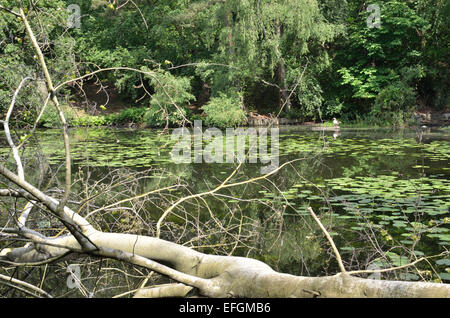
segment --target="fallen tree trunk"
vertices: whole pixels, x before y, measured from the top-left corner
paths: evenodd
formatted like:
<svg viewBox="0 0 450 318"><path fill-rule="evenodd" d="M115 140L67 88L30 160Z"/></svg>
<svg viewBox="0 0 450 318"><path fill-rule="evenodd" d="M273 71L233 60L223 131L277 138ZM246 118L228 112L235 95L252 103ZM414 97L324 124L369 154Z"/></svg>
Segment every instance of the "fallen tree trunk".
<svg viewBox="0 0 450 318"><path fill-rule="evenodd" d="M85 253L90 255L113 258L148 268L167 276L180 283L197 288L200 294L209 297L446 297L450 297L450 284L419 282L389 281L367 279L355 277L347 273L340 263L342 273L333 276L321 277L303 277L280 273L275 271L265 263L254 259L242 257L212 255L201 253L190 248L164 240L147 236L118 233L107 233L96 230L85 218L66 207L60 211L58 201L42 192L1 165L0 173L21 188L21 190L1 190L0 195L22 197L28 200L41 202L57 217L72 228L76 235L70 234L61 237L49 238L29 229L23 224L16 229L3 229L4 232L19 235L33 241L23 247L0 251L0 260L20 264L27 264L53 260L72 252ZM86 249L85 244L79 244L87 241L95 247ZM311 209L312 216L322 225ZM331 237L330 242L335 250Z"/></svg>
<svg viewBox="0 0 450 318"><path fill-rule="evenodd" d="M450 284L419 282L388 281L358 278L345 273L324 277L303 277L280 273L273 270L265 263L248 258L229 256L221 256L204 254L187 247L156 238L136 235L94 231L88 235L89 240L100 249L92 255L111 257L128 261L132 263L145 266L138 258L144 258L166 265L164 274L184 284L198 288L201 295L212 297L446 297L450 297ZM0 258L16 263L29 263L40 262L60 256L72 251L80 251L81 247L75 238L71 235L53 239L43 239L26 247L11 250ZM152 270L161 271L160 269L149 265ZM178 277L179 273L185 274L187 277ZM110 250L120 251L117 255Z"/></svg>
<svg viewBox="0 0 450 318"><path fill-rule="evenodd" d="M85 253L95 256L112 258L145 267L167 276L180 283L197 288L201 295L212 297L446 297L450 297L450 284L419 282L389 281L367 279L355 277L346 272L334 243L311 208L310 213L325 232L336 254L341 270L340 274L324 277L302 277L279 273L261 261L245 257L223 256L204 254L187 247L161 239L147 236L118 233L105 233L94 228L87 219L76 213L66 206L60 209L60 202L44 193L4 167L0 165L0 173L19 187L19 190L1 190L0 195L7 196L22 197L30 202L40 202L56 217L60 219L66 227L70 227L70 234L60 237L50 238L25 227L26 217L21 218L18 228L3 229L4 233L21 236L32 241L23 247L0 251L0 260L16 264L31 264L55 259L72 252ZM180 288L172 289L178 293ZM164 289L166 294L169 289Z"/></svg>

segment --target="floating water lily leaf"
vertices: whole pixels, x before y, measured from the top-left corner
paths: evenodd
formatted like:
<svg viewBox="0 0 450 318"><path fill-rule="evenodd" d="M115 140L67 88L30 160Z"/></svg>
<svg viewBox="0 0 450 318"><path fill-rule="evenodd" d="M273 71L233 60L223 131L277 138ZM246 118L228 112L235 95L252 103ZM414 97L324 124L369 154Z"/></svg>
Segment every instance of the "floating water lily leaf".
<svg viewBox="0 0 450 318"><path fill-rule="evenodd" d="M399 277L401 280L410 281L414 281L419 280L420 277L418 275L411 273L401 273L400 272Z"/></svg>
<svg viewBox="0 0 450 318"><path fill-rule="evenodd" d="M442 241L446 241L450 242L450 234L429 234L426 236L433 238L437 238Z"/></svg>
<svg viewBox="0 0 450 318"><path fill-rule="evenodd" d="M441 260L437 260L436 263L437 265L441 265L450 266L450 259L439 259Z"/></svg>
<svg viewBox="0 0 450 318"><path fill-rule="evenodd" d="M450 281L450 273L439 273L440 278L443 280Z"/></svg>
<svg viewBox="0 0 450 318"><path fill-rule="evenodd" d="M386 252L385 255L389 258L393 265L398 266L400 266L405 265L409 263L409 261L408 257L402 256L399 255L393 252Z"/></svg>
<svg viewBox="0 0 450 318"><path fill-rule="evenodd" d="M405 225L406 222L402 221L394 221L393 224L394 227L406 227L406 223Z"/></svg>

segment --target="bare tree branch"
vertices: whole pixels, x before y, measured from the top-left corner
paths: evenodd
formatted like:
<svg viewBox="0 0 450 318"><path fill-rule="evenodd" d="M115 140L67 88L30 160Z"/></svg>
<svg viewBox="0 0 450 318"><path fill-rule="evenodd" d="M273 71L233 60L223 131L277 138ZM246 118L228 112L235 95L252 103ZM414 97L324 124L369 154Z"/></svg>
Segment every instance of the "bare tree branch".
<svg viewBox="0 0 450 318"><path fill-rule="evenodd" d="M2 10L14 15L17 17L21 17L21 15L20 14L16 12L1 5L0 6L0 10Z"/></svg>
<svg viewBox="0 0 450 318"><path fill-rule="evenodd" d="M52 100L58 112L59 117L62 124L65 149L65 162L66 160L65 169L65 191L62 200L61 200L58 208L62 210L66 204L70 194L71 186L71 166L70 143L68 133L68 126L62 110L58 101L51 77L46 64L44 57L37 41L31 28L24 12L22 8L20 8L20 15L22 19L33 46L36 52L43 71L46 79L46 84Z"/></svg>
<svg viewBox="0 0 450 318"><path fill-rule="evenodd" d="M308 207L308 210L321 229L322 231L325 235L330 244L331 245L337 259L339 267L341 271L341 273L346 273L346 270L342 262L342 260L339 252L331 236L325 228L311 207Z"/></svg>
<svg viewBox="0 0 450 318"><path fill-rule="evenodd" d="M27 288L40 294L48 298L53 298L52 296L43 290L33 285L23 281L17 279L0 274L0 280L4 281L4 282L16 284Z"/></svg>
<svg viewBox="0 0 450 318"><path fill-rule="evenodd" d="M14 94L9 108L4 121L2 121L6 137L9 145L12 150L14 159L15 159L17 167L17 171L18 175L21 180L25 180L23 167L21 159L18 152L18 148L15 145L12 139L9 127L9 123L10 117L13 111L17 96L18 96L19 92L27 80L31 80L31 77L24 77L21 81L17 89Z"/></svg>

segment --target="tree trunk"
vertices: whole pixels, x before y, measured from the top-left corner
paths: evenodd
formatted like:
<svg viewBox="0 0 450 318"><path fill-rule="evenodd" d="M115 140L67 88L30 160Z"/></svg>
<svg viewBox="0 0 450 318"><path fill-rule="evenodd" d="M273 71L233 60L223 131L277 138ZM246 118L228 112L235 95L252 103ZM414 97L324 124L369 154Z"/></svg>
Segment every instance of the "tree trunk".
<svg viewBox="0 0 450 318"><path fill-rule="evenodd" d="M286 84L286 70L284 60L280 51L279 45L277 49L278 54L280 55L277 70L277 78L279 85L279 103L280 109L284 107L285 111L288 112L291 110L291 103ZM278 21L276 29L276 33L281 39L282 33L282 27L280 22Z"/></svg>
<svg viewBox="0 0 450 318"><path fill-rule="evenodd" d="M230 11L229 10L226 14L226 19L225 17L226 23L226 25L228 29L228 41L229 53L232 58L234 54L233 43L233 38L232 19L232 12Z"/></svg>
<svg viewBox="0 0 450 318"><path fill-rule="evenodd" d="M299 297L303 298L318 297L423 297L450 297L450 284L419 282L388 281L358 278L347 274L338 274L333 276L319 277L304 277L278 273L262 262L249 258L230 256L221 256L204 254L171 242L151 237L116 233L105 233L93 230L87 237L97 246L107 249L113 249L139 256L166 264L175 271L197 278L203 279L197 287L200 294L211 297ZM48 239L46 243L51 243L53 247L43 244L35 244L28 247L15 249L6 253L1 258L18 263L25 263L36 262L60 256L72 250L80 250L80 245L72 235L53 239ZM181 283L188 285L193 282L179 279ZM67 249L54 246L55 245L66 246Z"/></svg>

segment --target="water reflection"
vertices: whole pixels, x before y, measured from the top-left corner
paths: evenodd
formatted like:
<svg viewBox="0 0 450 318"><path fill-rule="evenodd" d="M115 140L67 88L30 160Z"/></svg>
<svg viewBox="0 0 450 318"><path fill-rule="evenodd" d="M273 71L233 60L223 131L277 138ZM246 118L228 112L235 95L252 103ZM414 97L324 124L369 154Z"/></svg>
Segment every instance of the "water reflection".
<svg viewBox="0 0 450 318"><path fill-rule="evenodd" d="M247 219L255 220L247 250L237 249L233 253L258 257L285 271L296 274L320 275L325 266L323 254L318 252L319 243L311 240L311 229L305 226L308 214L305 207L310 205L332 224L335 232L339 232L339 243L351 253L359 247L362 258L370 258L370 243L361 239L365 229L362 217L385 231L395 240L395 244L409 246L411 224L436 224L449 215L450 179L450 134L430 129L409 130L375 129L355 129L291 126L280 127L280 164L290 160L305 158L271 177L271 184L252 184L227 190L221 200L211 197L205 198L208 208L198 208L204 220L208 220L211 210L221 220L239 211ZM188 186L188 194L209 191L219 184L236 168L235 164L200 163L177 165L170 160L170 135L160 135L157 130L101 129L74 129L70 131L75 174L81 169L89 172L93 180L99 180L115 168L124 167L135 171L155 167L153 178L141 183L139 193L146 192L158 187L170 185L180 179ZM40 149L56 170L64 161L64 148L59 131L48 130L39 132L34 149ZM421 227L422 240L418 243L414 242L414 248L427 256L439 253L445 245L446 232L433 233L440 236L431 236ZM243 180L259 175L259 165L246 163L236 177ZM157 217L161 212L161 207L148 202L145 207L150 215ZM33 184L33 162L29 159L27 171ZM284 218L279 224L275 222L274 214ZM384 240L387 235L379 238L385 244L391 243ZM3 154L9 151L5 146ZM61 168L61 181L64 174ZM246 202L254 199L258 202Z"/></svg>
<svg viewBox="0 0 450 318"><path fill-rule="evenodd" d="M333 138L336 140L340 135L340 130L335 130L333 134Z"/></svg>

